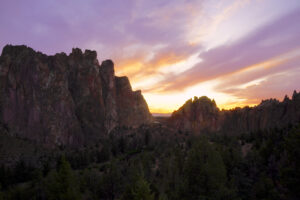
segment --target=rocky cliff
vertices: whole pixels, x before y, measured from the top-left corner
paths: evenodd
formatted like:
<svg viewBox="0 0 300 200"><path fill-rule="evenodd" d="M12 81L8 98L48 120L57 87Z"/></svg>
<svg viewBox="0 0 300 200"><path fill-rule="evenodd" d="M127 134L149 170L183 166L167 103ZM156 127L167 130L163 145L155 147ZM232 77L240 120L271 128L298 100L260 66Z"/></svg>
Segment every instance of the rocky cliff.
<svg viewBox="0 0 300 200"><path fill-rule="evenodd" d="M7 45L3 49L0 59L0 123L8 130L9 134L28 139L51 146L55 145L80 145L94 141L106 135L117 126L138 126L151 121L152 117L149 111L147 104L140 91L133 91L127 77L116 77L114 71L114 63L110 60L103 61L99 66L96 52L87 50L83 53L79 48L73 49L71 54L60 53L53 56L48 56L25 46L15 46Z"/></svg>
<svg viewBox="0 0 300 200"><path fill-rule="evenodd" d="M218 132L227 133L232 135L234 134L256 132L262 130L267 130L277 128L283 128L290 125L294 125L300 123L300 94L295 91L291 99L286 96L282 102L275 99L264 100L258 105L254 107L237 108L229 110L224 110L220 111L216 105L215 101L205 97L190 99L180 108L172 114L168 121L170 125L182 131L190 131L195 133L214 132Z"/></svg>
<svg viewBox="0 0 300 200"><path fill-rule="evenodd" d="M218 122L219 120L219 110L216 105L215 101L203 96L199 98L195 97L189 100L180 108L177 111L173 112L169 120L169 121L173 126L182 131L202 132L208 130L217 131L219 128Z"/></svg>

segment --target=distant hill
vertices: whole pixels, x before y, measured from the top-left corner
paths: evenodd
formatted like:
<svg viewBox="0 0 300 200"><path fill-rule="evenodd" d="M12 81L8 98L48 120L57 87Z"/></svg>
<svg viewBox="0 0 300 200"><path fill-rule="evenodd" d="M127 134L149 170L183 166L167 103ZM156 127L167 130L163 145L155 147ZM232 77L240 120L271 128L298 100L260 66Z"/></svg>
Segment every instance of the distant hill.
<svg viewBox="0 0 300 200"><path fill-rule="evenodd" d="M152 116L157 117L170 117L171 115L171 113L152 113Z"/></svg>
<svg viewBox="0 0 300 200"><path fill-rule="evenodd" d="M237 108L229 110L220 110L217 106L215 101L211 100L207 97L196 97L187 101L183 106L176 111L174 111L168 121L170 125L181 131L191 131L197 134L200 134L206 132L220 132L230 134L237 134L254 132L273 129L280 129L292 125L297 125L300 121L300 93L294 92L292 98L290 99L286 96L282 102L275 99L263 100L259 105L252 107Z"/></svg>

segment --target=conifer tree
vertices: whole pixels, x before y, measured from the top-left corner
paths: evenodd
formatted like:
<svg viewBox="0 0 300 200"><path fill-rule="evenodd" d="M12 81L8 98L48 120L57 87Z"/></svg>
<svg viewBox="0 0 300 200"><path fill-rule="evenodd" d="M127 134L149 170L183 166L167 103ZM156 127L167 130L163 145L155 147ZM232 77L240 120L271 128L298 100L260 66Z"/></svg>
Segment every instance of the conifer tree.
<svg viewBox="0 0 300 200"><path fill-rule="evenodd" d="M187 161L185 168L185 177L183 191L183 197L186 199L220 199L224 196L226 179L226 172L224 164L222 159L220 155L217 151L213 149L212 145L207 142L206 139L202 139L199 143L195 144L189 153Z"/></svg>
<svg viewBox="0 0 300 200"><path fill-rule="evenodd" d="M64 156L60 159L60 163L59 167L57 171L53 171L51 172L46 180L47 190L47 195L49 200L75 200L80 199L80 194L77 180L75 178L72 170L70 165L68 161L67 162Z"/></svg>

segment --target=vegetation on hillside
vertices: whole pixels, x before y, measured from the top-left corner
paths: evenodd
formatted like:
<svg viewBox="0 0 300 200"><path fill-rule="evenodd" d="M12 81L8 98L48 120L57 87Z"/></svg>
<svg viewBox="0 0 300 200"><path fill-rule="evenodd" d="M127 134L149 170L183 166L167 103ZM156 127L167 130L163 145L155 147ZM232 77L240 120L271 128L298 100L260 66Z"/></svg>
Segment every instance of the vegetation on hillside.
<svg viewBox="0 0 300 200"><path fill-rule="evenodd" d="M196 136L188 133L175 132L157 125L153 127L140 127L137 131L124 128L115 130L110 136L101 140L95 145L76 150L70 150L61 148L50 153L45 151L42 162L37 163L22 159L37 155L33 154L21 157L13 166L2 163L0 169L0 182L1 186L0 199L13 200L17 199L54 200L99 199L118 200L209 200L228 199L232 200L279 199L299 199L300 171L300 127L292 127L280 130L275 130L235 136L217 135ZM27 147L18 141L17 143ZM7 141L13 143L12 139Z"/></svg>

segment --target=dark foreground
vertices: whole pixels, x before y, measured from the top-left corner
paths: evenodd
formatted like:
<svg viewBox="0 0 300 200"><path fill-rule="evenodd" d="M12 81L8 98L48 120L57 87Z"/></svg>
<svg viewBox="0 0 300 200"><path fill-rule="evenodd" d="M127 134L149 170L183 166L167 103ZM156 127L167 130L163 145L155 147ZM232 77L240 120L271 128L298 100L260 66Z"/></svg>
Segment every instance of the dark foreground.
<svg viewBox="0 0 300 200"><path fill-rule="evenodd" d="M9 136L2 130L0 143L1 153L0 179L1 187L0 199L34 199L38 200L81 199L112 199L145 200L158 199L162 200L225 199L241 199L245 200L262 199L299 199L300 164L300 127L291 127L280 130L275 130L235 136L216 135L196 136L188 133L178 132L159 124L132 129L120 128L116 129L107 137L98 141L96 145L74 150L61 148L47 149L25 140Z"/></svg>

